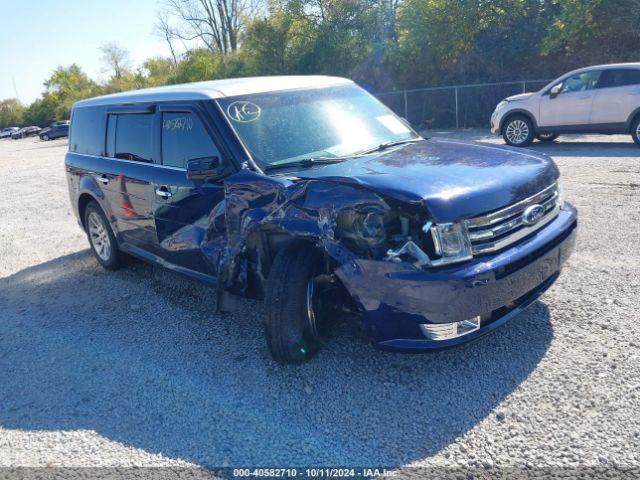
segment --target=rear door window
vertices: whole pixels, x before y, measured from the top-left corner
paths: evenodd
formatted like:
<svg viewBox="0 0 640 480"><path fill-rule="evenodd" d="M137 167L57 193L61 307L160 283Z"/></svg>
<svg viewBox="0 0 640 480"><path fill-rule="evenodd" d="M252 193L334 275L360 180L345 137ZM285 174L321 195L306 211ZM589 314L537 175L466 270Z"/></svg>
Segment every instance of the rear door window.
<svg viewBox="0 0 640 480"><path fill-rule="evenodd" d="M147 162L153 162L153 126L154 114L109 114L107 129L107 155L114 158L132 161Z"/></svg>
<svg viewBox="0 0 640 480"><path fill-rule="evenodd" d="M598 83L598 88L612 88L636 85L640 85L640 69L632 69L629 68L625 69L611 69L604 72Z"/></svg>
<svg viewBox="0 0 640 480"><path fill-rule="evenodd" d="M185 168L189 160L205 158L220 157L219 151L210 137L198 115L192 112L163 112L162 117L162 165L180 168Z"/></svg>

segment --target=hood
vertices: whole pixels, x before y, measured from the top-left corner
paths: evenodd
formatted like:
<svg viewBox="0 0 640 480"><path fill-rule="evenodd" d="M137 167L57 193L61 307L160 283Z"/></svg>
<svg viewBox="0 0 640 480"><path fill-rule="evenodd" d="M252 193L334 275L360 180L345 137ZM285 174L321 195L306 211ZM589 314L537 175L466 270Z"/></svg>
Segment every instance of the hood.
<svg viewBox="0 0 640 480"><path fill-rule="evenodd" d="M530 98L536 94L534 93L524 93L522 94L514 95L506 98L505 100L510 101L521 101L526 100Z"/></svg>
<svg viewBox="0 0 640 480"><path fill-rule="evenodd" d="M358 185L399 201L424 206L436 222L448 222L476 216L508 205L533 195L556 181L560 174L553 161L546 156L516 149L454 140L432 139L404 145L391 150L334 164L296 170L293 175L302 179L318 179Z"/></svg>

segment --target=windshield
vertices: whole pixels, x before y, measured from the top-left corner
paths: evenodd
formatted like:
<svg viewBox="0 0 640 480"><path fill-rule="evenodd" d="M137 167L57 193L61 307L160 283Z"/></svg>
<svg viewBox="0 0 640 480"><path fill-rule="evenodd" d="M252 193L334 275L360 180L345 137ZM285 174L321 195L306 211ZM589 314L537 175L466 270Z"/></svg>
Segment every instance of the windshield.
<svg viewBox="0 0 640 480"><path fill-rule="evenodd" d="M257 162L264 165L277 165L312 158L335 158L356 155L387 142L395 142L420 138L384 105L356 85L338 87L256 94L219 99L219 103L234 129Z"/></svg>

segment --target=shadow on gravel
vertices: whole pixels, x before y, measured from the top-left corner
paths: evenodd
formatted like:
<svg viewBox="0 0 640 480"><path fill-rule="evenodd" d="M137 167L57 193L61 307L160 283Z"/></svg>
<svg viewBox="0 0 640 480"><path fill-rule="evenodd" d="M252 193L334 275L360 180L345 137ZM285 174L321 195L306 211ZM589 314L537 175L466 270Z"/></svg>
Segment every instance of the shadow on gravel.
<svg viewBox="0 0 640 480"><path fill-rule="evenodd" d="M212 290L146 264L135 264L114 273L100 269L87 250L28 268L0 281L0 425L7 429L70 431L68 442L85 430L94 430L106 439L174 459L182 459L205 467L228 466L303 466L338 465L395 467L434 455L483 420L491 422L506 421L494 408L531 374L547 350L553 336L549 309L540 301L495 334L462 348L426 355L403 355L375 351L363 340L357 328L347 326L329 346L308 364L298 367L281 367L270 360L261 334L262 303L245 301L236 315L215 315ZM62 460L73 461L74 447ZM99 450L89 453L99 459Z"/></svg>
<svg viewBox="0 0 640 480"><path fill-rule="evenodd" d="M628 141L619 141L621 136L616 135L612 141L608 141L606 135L600 136L603 141L580 141L580 135L565 135L552 142L545 142L535 141L523 151L529 150L554 156L571 157L606 157L610 158L623 157L635 157L640 156L640 149L633 141L630 136L624 136ZM434 138L473 141L494 146L507 146L497 137L489 135L484 131L428 131L422 132L425 136ZM578 140L569 142L570 137Z"/></svg>
<svg viewBox="0 0 640 480"><path fill-rule="evenodd" d="M640 148L634 144L631 139L629 143L611 142L562 142L562 137L558 140L550 143L534 142L528 149L549 155L567 157L605 157L609 158L622 157L631 157L640 156Z"/></svg>

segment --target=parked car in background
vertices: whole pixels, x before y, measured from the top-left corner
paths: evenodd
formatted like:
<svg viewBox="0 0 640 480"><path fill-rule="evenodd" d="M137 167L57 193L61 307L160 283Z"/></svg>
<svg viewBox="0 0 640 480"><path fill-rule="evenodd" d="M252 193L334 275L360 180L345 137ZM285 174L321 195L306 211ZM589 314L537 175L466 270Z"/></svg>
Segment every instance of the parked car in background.
<svg viewBox="0 0 640 480"><path fill-rule="evenodd" d="M294 364L307 360L326 343L333 319L349 312L348 318L360 318L374 346L388 350L425 351L453 346L481 337L519 314L553 284L572 251L577 227L577 211L561 197L558 168L548 156L467 142L422 138L385 106L350 80L332 77L296 76L231 79L141 90L80 101L73 106L71 136L65 162L72 206L98 262L107 269L117 269L124 252L215 286L218 310L232 309L238 295L266 300L266 341L275 360Z"/></svg>
<svg viewBox="0 0 640 480"><path fill-rule="evenodd" d="M41 128L36 126L28 126L20 129L12 134L11 137L13 139L20 139L28 137L37 135L41 130Z"/></svg>
<svg viewBox="0 0 640 480"><path fill-rule="evenodd" d="M18 127L8 127L1 130L0 131L0 139L3 138L7 138L11 137L12 134L16 132L21 129Z"/></svg>
<svg viewBox="0 0 640 480"><path fill-rule="evenodd" d="M60 122L55 122L48 127L40 131L39 134L40 139L46 141L68 136L69 132L69 121L64 121Z"/></svg>
<svg viewBox="0 0 640 480"><path fill-rule="evenodd" d="M640 146L640 63L628 63L587 67L570 72L550 83L538 92L521 94L506 98L498 104L491 118L491 129L494 134L502 135L508 145L520 147L528 146L536 137L542 141L551 141L564 133L625 134L630 134L636 144Z"/></svg>

